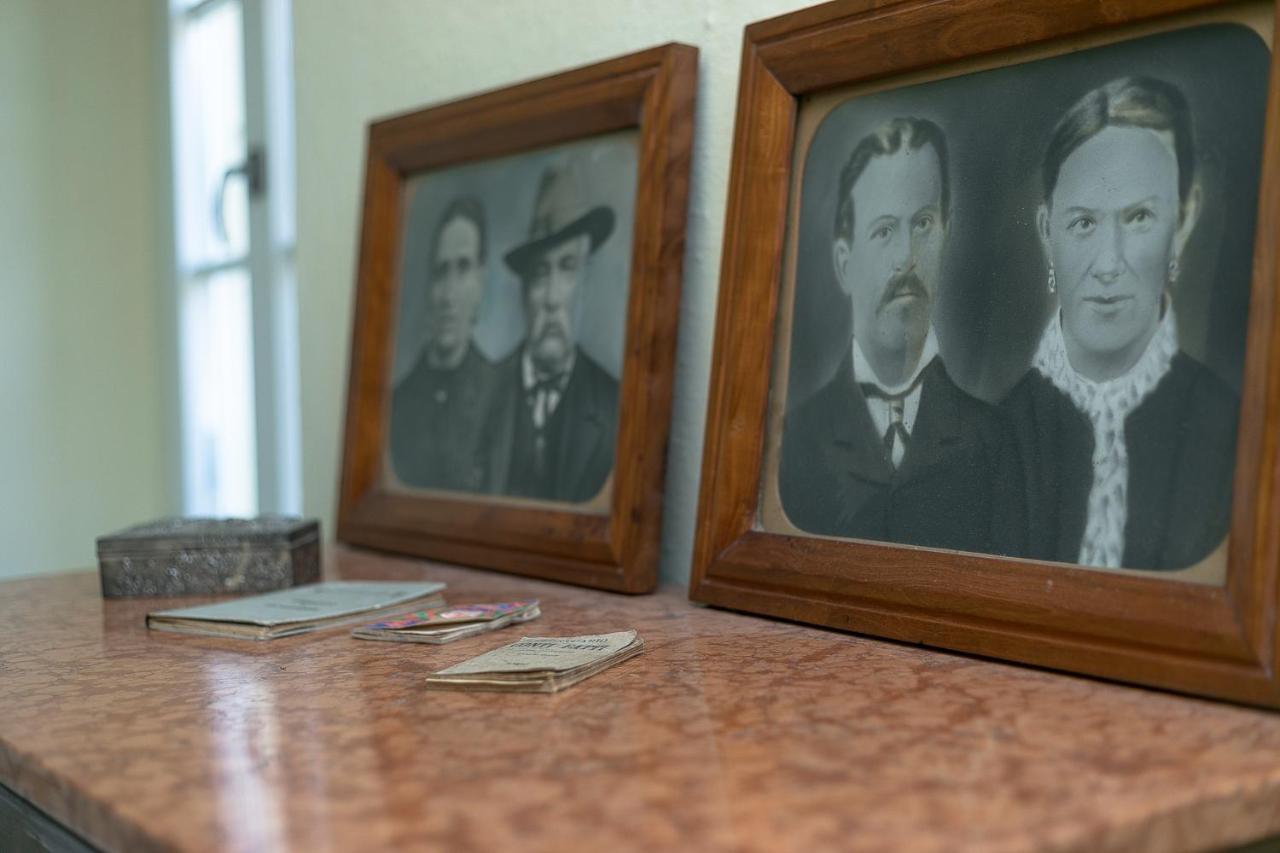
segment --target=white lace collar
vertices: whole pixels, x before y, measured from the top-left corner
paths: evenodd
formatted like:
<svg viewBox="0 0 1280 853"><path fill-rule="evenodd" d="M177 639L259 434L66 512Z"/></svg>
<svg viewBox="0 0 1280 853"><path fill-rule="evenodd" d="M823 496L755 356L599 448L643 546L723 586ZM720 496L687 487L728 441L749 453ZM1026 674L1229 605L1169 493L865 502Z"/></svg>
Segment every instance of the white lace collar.
<svg viewBox="0 0 1280 853"><path fill-rule="evenodd" d="M1150 394L1168 372L1179 347L1174 312L1167 301L1162 319L1138 362L1126 373L1111 380L1095 382L1079 374L1069 363L1059 312L1045 329L1033 361L1033 367L1071 400L1075 407L1088 417L1093 428L1094 438L1092 481L1088 501L1086 525L1077 562L1084 565L1119 568L1123 557L1127 519L1128 456L1125 432L1125 420Z"/></svg>
<svg viewBox="0 0 1280 853"><path fill-rule="evenodd" d="M1099 404L1106 405L1106 401L1132 400L1134 408L1154 388L1167 372L1179 347L1175 314L1171 303L1166 303L1161 321L1138 362L1126 373L1111 380L1096 382L1078 373L1070 364L1061 325L1061 313L1057 312L1044 331L1033 361L1033 367L1073 401L1077 407L1086 414Z"/></svg>

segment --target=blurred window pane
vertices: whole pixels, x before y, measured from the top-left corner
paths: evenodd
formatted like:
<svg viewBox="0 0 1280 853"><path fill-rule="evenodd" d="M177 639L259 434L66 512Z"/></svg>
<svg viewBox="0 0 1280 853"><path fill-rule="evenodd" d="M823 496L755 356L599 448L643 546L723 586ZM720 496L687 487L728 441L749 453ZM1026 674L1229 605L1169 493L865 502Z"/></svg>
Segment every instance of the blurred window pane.
<svg viewBox="0 0 1280 853"><path fill-rule="evenodd" d="M186 389L184 418L186 438L185 468L189 513L220 516L253 515L258 509L253 371L252 297L248 272L243 268L234 268L186 281L182 288L182 385Z"/></svg>
<svg viewBox="0 0 1280 853"><path fill-rule="evenodd" d="M239 0L215 0L175 20L175 164L178 188L178 254L180 267L186 271L243 257L248 250L248 197L246 176L234 170L243 165L247 156L243 43L243 9Z"/></svg>
<svg viewBox="0 0 1280 853"><path fill-rule="evenodd" d="M301 484L295 283L292 276L293 216L291 6L289 0L168 0L174 183L173 231L180 358L179 383L184 512L219 516L301 511ZM250 187L249 159L259 165Z"/></svg>

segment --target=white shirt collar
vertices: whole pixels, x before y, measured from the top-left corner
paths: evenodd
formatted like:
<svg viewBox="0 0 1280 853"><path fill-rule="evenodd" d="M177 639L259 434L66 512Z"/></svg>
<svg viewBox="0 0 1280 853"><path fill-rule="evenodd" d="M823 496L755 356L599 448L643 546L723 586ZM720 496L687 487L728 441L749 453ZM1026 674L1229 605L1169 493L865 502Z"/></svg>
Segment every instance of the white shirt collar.
<svg viewBox="0 0 1280 853"><path fill-rule="evenodd" d="M532 390L539 380L545 378L539 375L533 363L527 348L522 351L521 362L522 383L525 390ZM567 367L560 375L565 383L573 370L576 360L576 347L571 351Z"/></svg>
<svg viewBox="0 0 1280 853"><path fill-rule="evenodd" d="M930 325L919 359L912 373L900 384L892 386L882 382L864 353L856 337L852 338L852 352L854 381L859 383L868 382L873 383L887 394L892 395L900 394L915 383L920 374L939 353L937 341L934 328Z"/></svg>

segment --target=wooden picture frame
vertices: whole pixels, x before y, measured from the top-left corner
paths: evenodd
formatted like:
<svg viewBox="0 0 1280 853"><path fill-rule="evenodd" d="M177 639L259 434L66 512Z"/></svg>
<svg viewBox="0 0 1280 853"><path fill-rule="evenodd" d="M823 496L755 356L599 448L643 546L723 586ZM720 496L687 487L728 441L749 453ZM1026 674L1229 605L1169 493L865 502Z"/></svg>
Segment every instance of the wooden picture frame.
<svg viewBox="0 0 1280 853"><path fill-rule="evenodd" d="M787 246L797 184L797 130L805 104L838 86L892 87L951 73L965 63L993 69L1034 58L1037 51L1065 55L1075 40L1124 36L1211 17L1235 6L1213 0L1099 3L1088 0L957 0L953 2L840 0L751 25L745 30L697 529L689 594L694 601L904 641L1257 705L1280 707L1276 581L1280 546L1280 465L1280 349L1276 331L1277 231L1280 227L1280 65L1268 63L1252 275L1246 283L1248 319L1225 579L1218 585L1181 582L1148 572L1106 572L1045 561L767 531L761 521L762 477L769 449L768 425L779 404L770 395L779 352L772 344L786 308L780 296L792 262Z"/></svg>
<svg viewBox="0 0 1280 853"><path fill-rule="evenodd" d="M628 593L650 592L656 581L663 485L683 256L698 51L686 45L670 44L578 69L371 123L368 131L365 188L346 415L337 533L343 542ZM504 495L395 489L386 478L388 414L407 183L418 176L628 130L636 134L634 225L630 231L629 284L622 298L626 310L611 487L591 512L553 501L519 500ZM509 246L497 246L489 255L500 259Z"/></svg>

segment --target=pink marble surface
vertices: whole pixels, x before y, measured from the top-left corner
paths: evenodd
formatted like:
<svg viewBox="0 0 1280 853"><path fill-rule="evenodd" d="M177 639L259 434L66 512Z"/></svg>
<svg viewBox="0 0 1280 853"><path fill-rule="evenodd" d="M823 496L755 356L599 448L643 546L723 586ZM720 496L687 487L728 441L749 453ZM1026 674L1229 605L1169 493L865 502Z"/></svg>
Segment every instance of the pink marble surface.
<svg viewBox="0 0 1280 853"><path fill-rule="evenodd" d="M690 606L681 589L630 597L406 560L339 551L342 575L444 580L450 602L539 597L545 614L537 623L440 647L353 641L344 630L260 643L147 633L142 615L178 600L101 600L92 573L0 584L0 780L97 845L118 850L422 849L627 850L1175 850L1223 847L1280 831L1280 715L1152 692ZM425 674L528 634L557 635L634 629L646 638L646 653L560 695L428 693Z"/></svg>

